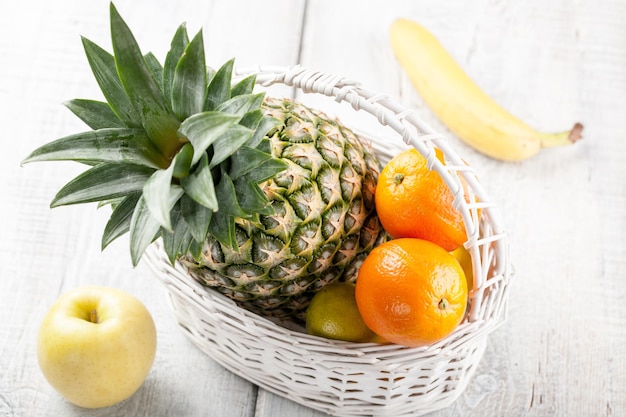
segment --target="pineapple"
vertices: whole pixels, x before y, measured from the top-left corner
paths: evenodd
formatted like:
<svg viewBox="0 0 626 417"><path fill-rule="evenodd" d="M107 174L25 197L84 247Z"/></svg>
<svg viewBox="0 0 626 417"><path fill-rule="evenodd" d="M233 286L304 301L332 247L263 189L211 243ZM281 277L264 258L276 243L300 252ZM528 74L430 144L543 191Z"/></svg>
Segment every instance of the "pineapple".
<svg viewBox="0 0 626 417"><path fill-rule="evenodd" d="M170 261L182 264L195 279L237 301L243 307L268 317L301 317L315 291L336 280L354 280L360 263L371 249L387 237L375 214L374 195L379 166L372 152L352 131L317 111L290 100L271 98L253 91L256 78L252 76L233 83L233 60L227 62L216 71L206 68L201 30L191 41L183 24L177 30L163 65L151 54L143 55L128 27L112 3L110 7L113 55L83 37L85 53L107 102L74 98L65 105L93 130L58 139L35 150L23 162L69 160L85 164L89 168L59 190L50 206L95 202L113 207L103 234L102 249L128 231L132 264L137 265L148 246L159 237Z"/></svg>

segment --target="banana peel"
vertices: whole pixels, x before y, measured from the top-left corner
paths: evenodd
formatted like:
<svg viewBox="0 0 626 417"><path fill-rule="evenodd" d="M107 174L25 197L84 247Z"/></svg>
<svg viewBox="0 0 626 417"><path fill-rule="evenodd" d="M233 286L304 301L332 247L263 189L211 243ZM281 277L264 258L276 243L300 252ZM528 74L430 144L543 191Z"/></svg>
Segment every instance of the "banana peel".
<svg viewBox="0 0 626 417"><path fill-rule="evenodd" d="M447 127L462 140L487 156L503 161L518 161L526 159L538 153L543 148L572 144L582 138L582 124L576 123L570 131L547 133L537 131L506 110L485 93L463 70L431 32L415 22L407 19L398 19L390 26L390 41L394 54L410 80L424 101Z"/></svg>

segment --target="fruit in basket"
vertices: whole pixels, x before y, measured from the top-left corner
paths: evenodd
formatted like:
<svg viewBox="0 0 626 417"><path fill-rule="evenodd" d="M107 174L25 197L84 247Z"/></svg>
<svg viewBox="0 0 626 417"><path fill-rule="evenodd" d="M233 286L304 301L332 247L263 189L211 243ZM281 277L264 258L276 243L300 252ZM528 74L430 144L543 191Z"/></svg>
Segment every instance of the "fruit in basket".
<svg viewBox="0 0 626 417"><path fill-rule="evenodd" d="M372 342L378 339L376 334L366 326L360 314L355 300L355 284L347 282L336 282L326 286L315 294L306 312L306 329L309 334L326 338L354 342Z"/></svg>
<svg viewBox="0 0 626 417"><path fill-rule="evenodd" d="M88 169L59 190L51 206L93 202L110 203L113 210L102 239L103 248L129 231L132 263L137 264L147 247L159 236L171 262L179 259L197 279L238 301L243 306L264 315L283 316L302 314L314 292L339 278L354 279L361 260L385 235L375 212L374 193L379 169L374 154L352 131L322 114L293 101L265 97L264 93L254 93L255 77L233 80L233 60L216 70L207 69L201 30L190 42L184 24L177 30L163 65L151 54L143 54L126 24L111 3L112 55L87 39L83 39L86 55L107 102L76 99L66 105L93 130L52 141L33 152L25 161L72 160L86 164Z"/></svg>
<svg viewBox="0 0 626 417"><path fill-rule="evenodd" d="M390 41L396 57L416 89L425 102L448 128L461 139L481 152L493 158L509 161L523 160L537 154L541 149L571 144L580 140L583 126L577 122L570 131L554 133L539 132L503 108L484 92L463 70L439 42L432 33L416 22L406 19L398 19L390 26Z"/></svg>
<svg viewBox="0 0 626 417"><path fill-rule="evenodd" d="M463 318L467 307L468 291L464 273L460 265L451 254L439 246L426 240L411 238L401 238L386 242L372 250L362 265L356 283L356 299L359 311L368 327L385 339L393 343L409 346L419 346L431 344L444 338L456 328Z"/></svg>
<svg viewBox="0 0 626 417"><path fill-rule="evenodd" d="M462 245L467 239L464 223L460 211L453 206L454 196L442 178L436 171L429 169L427 159L412 147L394 156L384 168L380 174L375 194L376 209L380 220L384 228L392 237L397 238L407 237L425 239L435 243L447 250L451 251Z"/></svg>
<svg viewBox="0 0 626 417"><path fill-rule="evenodd" d="M451 252L451 253L460 264L464 272L466 278L468 290L473 289L473 269L471 256L468 250L464 246L460 246L460 247Z"/></svg>
<svg viewBox="0 0 626 417"><path fill-rule="evenodd" d="M104 287L81 287L66 292L50 308L40 326L37 342L38 363L48 382L68 401L81 407L94 408L111 406L130 397L140 388L152 366L156 350L156 329L150 313L137 298L121 290Z"/></svg>

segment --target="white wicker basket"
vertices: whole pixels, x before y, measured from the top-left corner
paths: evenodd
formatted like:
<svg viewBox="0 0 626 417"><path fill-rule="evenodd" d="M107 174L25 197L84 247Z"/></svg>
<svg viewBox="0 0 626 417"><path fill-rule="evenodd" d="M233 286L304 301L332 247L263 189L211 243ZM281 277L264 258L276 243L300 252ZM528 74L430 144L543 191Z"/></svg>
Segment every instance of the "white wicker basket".
<svg viewBox="0 0 626 417"><path fill-rule="evenodd" d="M490 201L473 171L450 147L447 141L422 122L416 114L384 96L371 93L350 80L298 67L258 67L239 71L237 75L257 74L257 83L262 86L282 85L291 86L306 93L315 93L352 104L353 108L370 114L397 133L397 140L390 142L369 138L380 160L385 161L408 145L413 146L428 159L431 168L439 172L455 195L455 204L462 212L469 238L466 247L472 256L475 287L470 292L470 306L465 320L449 337L429 347L411 348L396 345L360 344L329 340L304 334L300 328L261 317L237 306L223 295L202 285L187 275L180 265L172 267L158 243L153 244L146 255L147 261L166 286L176 316L185 333L199 348L224 367L265 389L301 404L336 416L418 416L450 405L463 391L481 359L489 334L505 320L509 282L511 274L507 240L495 206ZM435 156L435 146L445 154L445 167ZM458 176L463 176L467 185L463 186Z"/></svg>

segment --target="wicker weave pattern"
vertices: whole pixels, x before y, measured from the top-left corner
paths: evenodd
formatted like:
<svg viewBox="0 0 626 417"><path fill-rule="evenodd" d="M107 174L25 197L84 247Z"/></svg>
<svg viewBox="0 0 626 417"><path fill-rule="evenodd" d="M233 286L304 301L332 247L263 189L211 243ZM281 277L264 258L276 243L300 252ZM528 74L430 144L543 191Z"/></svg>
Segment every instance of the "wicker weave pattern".
<svg viewBox="0 0 626 417"><path fill-rule="evenodd" d="M461 394L482 357L489 334L505 320L511 270L507 242L495 206L490 201L473 171L450 147L445 138L435 133L412 112L385 96L373 94L350 80L301 68L258 67L239 71L239 75L257 74L257 83L266 87L276 84L293 86L307 93L317 93L350 103L354 109L370 113L382 124L390 127L398 133L399 139L394 143L383 143L380 139L370 138L374 149L381 161L385 162L408 145L414 147L427 158L430 167L440 174L456 196L454 204L462 212L469 238L466 246L472 256L474 273L474 287L470 292L470 306L466 319L449 337L429 347L411 348L394 345L360 344L328 340L307 335L292 323L278 323L239 308L231 300L191 279L180 265L171 266L157 241L146 253L147 261L166 286L178 321L190 339L203 351L226 368L265 389L312 408L337 416L416 416L448 406ZM435 156L435 146L445 154L445 167ZM468 185L465 190L457 175L462 175Z"/></svg>

